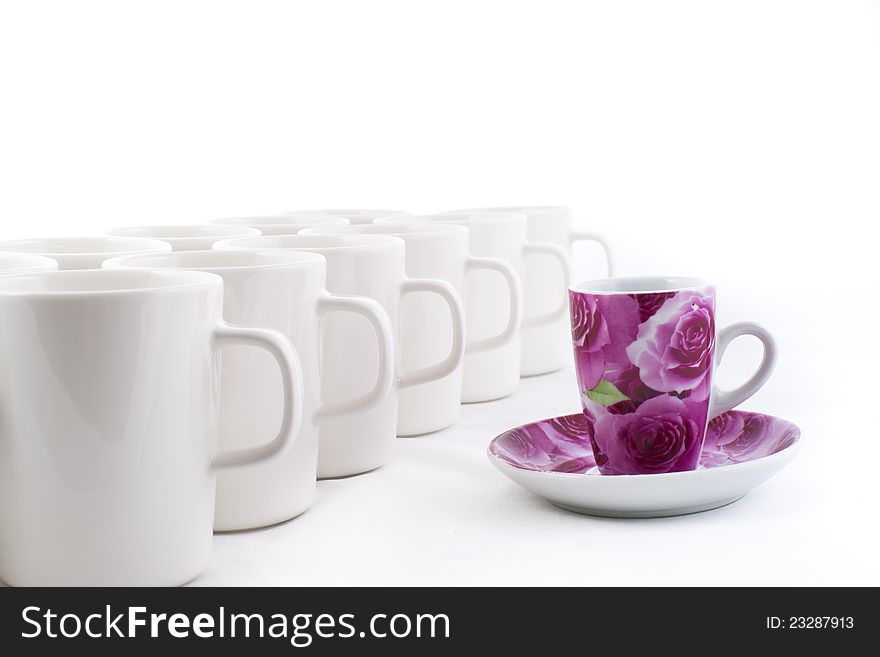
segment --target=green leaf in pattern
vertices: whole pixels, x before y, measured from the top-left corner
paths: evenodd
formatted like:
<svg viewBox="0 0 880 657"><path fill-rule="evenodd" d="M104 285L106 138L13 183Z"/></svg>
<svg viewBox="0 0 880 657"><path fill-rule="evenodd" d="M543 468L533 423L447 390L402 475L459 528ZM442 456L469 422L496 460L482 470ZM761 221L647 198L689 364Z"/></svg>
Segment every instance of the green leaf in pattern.
<svg viewBox="0 0 880 657"><path fill-rule="evenodd" d="M586 396L594 402L604 407L609 407L619 402L631 399L622 393L609 381L603 379L592 389L585 392Z"/></svg>

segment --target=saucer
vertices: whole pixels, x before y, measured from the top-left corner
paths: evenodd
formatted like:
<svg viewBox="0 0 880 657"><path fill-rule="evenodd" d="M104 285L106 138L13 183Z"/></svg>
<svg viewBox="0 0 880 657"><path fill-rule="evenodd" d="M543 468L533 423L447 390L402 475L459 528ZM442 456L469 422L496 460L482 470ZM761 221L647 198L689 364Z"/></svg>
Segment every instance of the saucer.
<svg viewBox="0 0 880 657"><path fill-rule="evenodd" d="M488 455L494 466L516 483L567 510L588 515L628 518L643 518L681 515L714 509L737 501L753 488L773 476L789 463L799 448L800 429L788 421L768 415L743 411L731 411L711 420L709 425L698 469L693 471L643 475L600 475L593 456L587 425L581 413L548 419L520 426L498 436L489 444Z"/></svg>

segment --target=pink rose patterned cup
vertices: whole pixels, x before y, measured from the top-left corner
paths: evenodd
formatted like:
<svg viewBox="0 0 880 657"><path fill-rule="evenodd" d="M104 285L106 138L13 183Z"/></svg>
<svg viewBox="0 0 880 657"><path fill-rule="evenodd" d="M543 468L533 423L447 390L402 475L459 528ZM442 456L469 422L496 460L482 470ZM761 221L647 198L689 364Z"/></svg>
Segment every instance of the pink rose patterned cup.
<svg viewBox="0 0 880 657"><path fill-rule="evenodd" d="M648 474L693 470L698 466L708 422L748 399L767 381L775 364L776 350L773 338L765 329L751 322L736 323L715 334L715 287L697 279L672 277L607 278L570 287L571 326L576 369L586 424L599 471L607 475ZM762 342L765 354L756 372L746 383L734 390L724 392L713 385L713 370L730 341L742 335L753 335Z"/></svg>

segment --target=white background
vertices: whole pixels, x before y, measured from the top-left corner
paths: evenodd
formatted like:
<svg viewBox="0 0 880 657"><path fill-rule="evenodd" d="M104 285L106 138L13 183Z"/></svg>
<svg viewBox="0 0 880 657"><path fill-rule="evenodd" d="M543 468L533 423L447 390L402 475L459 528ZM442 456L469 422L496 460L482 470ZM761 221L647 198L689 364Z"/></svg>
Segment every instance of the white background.
<svg viewBox="0 0 880 657"><path fill-rule="evenodd" d="M221 216L334 206L372 206L424 210L504 204L565 204L574 208L582 226L605 232L616 247L618 272L699 275L718 283L720 324L748 318L766 325L779 338L780 359L776 375L745 407L780 415L801 425L806 449L789 468L735 505L714 512L667 520L615 521L570 515L516 487L488 464L483 451L492 436L515 424L578 409L571 371L524 382L516 396L496 404L466 407L459 427L425 438L401 440L396 459L379 472L322 484L315 508L295 521L267 530L216 537L214 562L198 582L212 584L880 584L877 469L880 458L878 223L880 219L880 8L876 2L839 1L641 2L337 1L313 2L3 2L0 9L0 226L7 237L94 234L119 225L199 222ZM728 386L745 377L759 359L759 348L745 338L732 347L719 376ZM601 275L602 267L587 251L579 274Z"/></svg>

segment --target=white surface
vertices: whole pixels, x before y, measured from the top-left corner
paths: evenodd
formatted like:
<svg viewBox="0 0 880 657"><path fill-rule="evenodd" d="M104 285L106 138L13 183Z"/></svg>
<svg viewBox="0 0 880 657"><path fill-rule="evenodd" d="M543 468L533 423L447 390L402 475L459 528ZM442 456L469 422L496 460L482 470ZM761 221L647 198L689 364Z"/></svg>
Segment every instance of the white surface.
<svg viewBox="0 0 880 657"><path fill-rule="evenodd" d="M858 500L859 482L827 484L821 449L824 438L820 412L800 411L803 450L787 468L731 506L695 515L661 519L631 520L595 518L567 512L514 484L494 468L484 453L490 439L507 428L542 417L563 414L578 408L573 372L569 370L526 380L515 395L496 402L465 406L458 426L428 437L399 439L395 458L382 469L358 477L318 482L318 498L312 509L290 523L254 532L215 536L213 562L196 584L325 585L556 585L681 584L775 585L880 583L875 523ZM764 405L748 404L747 408L765 410Z"/></svg>
<svg viewBox="0 0 880 657"><path fill-rule="evenodd" d="M718 326L751 319L770 329L779 343L779 364L771 380L745 406L791 418L803 428L804 451L785 471L731 507L702 515L659 521L594 520L564 513L516 488L489 465L482 452L491 436L510 425L577 408L563 373L524 382L515 396L484 407L466 407L458 428L428 438L404 440L387 469L355 480L323 482L317 506L289 525L251 534L219 537L205 583L587 583L878 584L880 461L878 246L880 239L880 5L866 1L781 0L632 2L447 0L295 3L161 0L140 4L89 1L5 3L0 10L0 144L0 231L4 238L99 233L114 226L198 222L216 218L325 207L388 207L419 211L504 204L562 204L572 206L578 226L608 235L619 274L696 275L718 284ZM732 388L760 358L758 347L745 338L732 344L718 379ZM603 276L602 268L575 266L576 280ZM596 245L578 244L576 253L598 254Z"/></svg>

